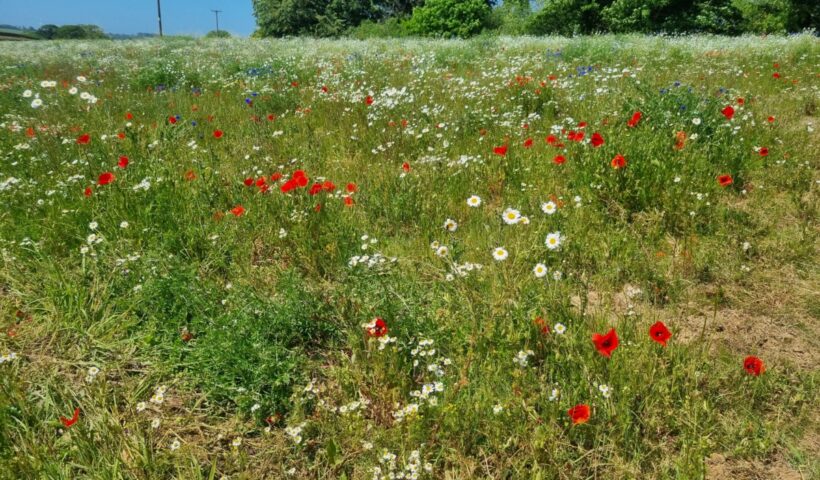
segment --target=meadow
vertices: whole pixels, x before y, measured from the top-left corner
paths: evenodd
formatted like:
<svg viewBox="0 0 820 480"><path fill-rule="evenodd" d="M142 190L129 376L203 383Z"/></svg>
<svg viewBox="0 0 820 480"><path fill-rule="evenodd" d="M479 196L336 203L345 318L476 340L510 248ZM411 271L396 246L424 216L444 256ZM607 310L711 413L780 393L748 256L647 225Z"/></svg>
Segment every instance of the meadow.
<svg viewBox="0 0 820 480"><path fill-rule="evenodd" d="M0 43L0 475L0 479L697 479L820 479L818 193L820 42L810 35L733 38L613 36L434 40L155 40Z"/></svg>

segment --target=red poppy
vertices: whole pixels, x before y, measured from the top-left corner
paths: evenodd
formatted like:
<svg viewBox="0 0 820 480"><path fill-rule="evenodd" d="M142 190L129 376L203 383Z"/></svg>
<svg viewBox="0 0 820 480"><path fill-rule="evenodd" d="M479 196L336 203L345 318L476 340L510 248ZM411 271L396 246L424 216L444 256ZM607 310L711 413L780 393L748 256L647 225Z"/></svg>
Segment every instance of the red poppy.
<svg viewBox="0 0 820 480"><path fill-rule="evenodd" d="M346 185L346 190L351 193L353 193L357 191L357 186L356 184L351 182Z"/></svg>
<svg viewBox="0 0 820 480"><path fill-rule="evenodd" d="M532 147L533 143L533 139L529 138L524 141L523 146L524 148L528 148Z"/></svg>
<svg viewBox="0 0 820 480"><path fill-rule="evenodd" d="M667 341L671 338L672 334L671 333L663 322L659 321L651 326L649 330L649 335L652 340L664 346L664 348L667 344Z"/></svg>
<svg viewBox="0 0 820 480"><path fill-rule="evenodd" d="M579 404L567 410L567 413L571 419L573 424L574 425L586 423L590 417L590 409L589 405L585 404Z"/></svg>
<svg viewBox="0 0 820 480"><path fill-rule="evenodd" d="M314 183L311 187L309 191L309 195L313 196L317 194L322 191L322 184L318 183Z"/></svg>
<svg viewBox="0 0 820 480"><path fill-rule="evenodd" d="M250 177L248 177L243 181L244 185L249 187L253 185L254 183L254 179Z"/></svg>
<svg viewBox="0 0 820 480"><path fill-rule="evenodd" d="M354 205L354 201L352 197L350 196L345 196L344 198L344 202L345 206L350 207Z"/></svg>
<svg viewBox="0 0 820 480"><path fill-rule="evenodd" d="M120 131L117 135L118 138L122 140L126 138L126 137L125 133L121 132Z"/></svg>
<svg viewBox="0 0 820 480"><path fill-rule="evenodd" d="M614 169L618 169L623 168L626 166L626 160L624 156L620 154L616 154L616 156L612 159L611 164Z"/></svg>
<svg viewBox="0 0 820 480"><path fill-rule="evenodd" d="M275 182L281 179L282 178L282 174L279 172L275 172L277 173L272 174L270 178L271 182Z"/></svg>
<svg viewBox="0 0 820 480"><path fill-rule="evenodd" d="M373 104L374 100L372 96L368 95L365 100L365 104L369 106Z"/></svg>
<svg viewBox="0 0 820 480"><path fill-rule="evenodd" d="M745 103L745 99L741 97L740 97L736 99L737 104L740 105L744 105Z"/></svg>
<svg viewBox="0 0 820 480"><path fill-rule="evenodd" d="M599 147L605 143L603 137L597 132L593 132L592 136L590 141L594 148L595 147Z"/></svg>
<svg viewBox="0 0 820 480"><path fill-rule="evenodd" d="M725 116L727 120L731 120L732 119L735 112L734 108L730 105L727 105L723 110L722 108L721 113Z"/></svg>
<svg viewBox="0 0 820 480"><path fill-rule="evenodd" d="M170 116L168 120L171 125L172 123L172 125L177 123L177 118L174 116Z"/></svg>
<svg viewBox="0 0 820 480"><path fill-rule="evenodd" d="M640 111L636 111L632 116L630 120L627 123L628 127L635 127L638 123L642 117L642 113Z"/></svg>
<svg viewBox="0 0 820 480"><path fill-rule="evenodd" d="M409 163L408 162L404 162L402 165L402 170L407 173L410 172L411 168Z"/></svg>
<svg viewBox="0 0 820 480"><path fill-rule="evenodd" d="M335 184L328 180L327 180L322 183L322 189L326 191L331 192L335 190L336 188Z"/></svg>
<svg viewBox="0 0 820 480"><path fill-rule="evenodd" d="M78 407L74 409L73 415L70 419L63 416L59 417L61 422L66 428L72 427L79 419L80 410Z"/></svg>
<svg viewBox="0 0 820 480"><path fill-rule="evenodd" d="M189 181L193 181L196 177L196 175L194 171L192 170L188 170L184 175L185 180Z"/></svg>
<svg viewBox="0 0 820 480"><path fill-rule="evenodd" d="M26 130L26 135L30 138L34 138L35 136L35 131L32 127L28 127Z"/></svg>
<svg viewBox="0 0 820 480"><path fill-rule="evenodd" d="M765 372L765 366L762 360L755 356L748 356L744 359L743 366L747 373L752 375L757 376Z"/></svg>
<svg viewBox="0 0 820 480"><path fill-rule="evenodd" d="M732 184L733 183L733 179L731 175L725 174L717 177L717 181L721 186L726 187Z"/></svg>
<svg viewBox="0 0 820 480"><path fill-rule="evenodd" d="M120 158L119 156L118 166L120 169L124 169L128 166L129 162L129 160L127 156L121 156Z"/></svg>
<svg viewBox="0 0 820 480"><path fill-rule="evenodd" d="M388 328L386 324L382 319L377 317L367 326L367 332L368 336L373 337L382 337L388 333Z"/></svg>
<svg viewBox="0 0 820 480"><path fill-rule="evenodd" d="M85 145L89 143L90 141L90 135L88 134L82 134L77 138L76 143L79 145Z"/></svg>
<svg viewBox="0 0 820 480"><path fill-rule="evenodd" d="M324 93L327 93L328 91L328 87L324 85L321 87L321 91Z"/></svg>
<svg viewBox="0 0 820 480"><path fill-rule="evenodd" d="M508 147L506 145L502 145L494 148L494 153L501 156L505 156L507 152Z"/></svg>
<svg viewBox="0 0 820 480"><path fill-rule="evenodd" d="M545 142L550 145L554 145L557 143L557 139L554 135L550 135L545 138Z"/></svg>
<svg viewBox="0 0 820 480"><path fill-rule="evenodd" d="M772 76L774 77L772 78L779 79L781 77L779 73L780 72L774 72Z"/></svg>
<svg viewBox="0 0 820 480"><path fill-rule="evenodd" d="M243 206L239 205L236 206L230 210L230 213L237 217L238 217L244 214L246 210L245 210Z"/></svg>
<svg viewBox="0 0 820 480"><path fill-rule="evenodd" d="M99 176L98 181L98 185L102 186L107 185L111 183L115 180L115 177L113 173L109 172L104 172Z"/></svg>
<svg viewBox="0 0 820 480"><path fill-rule="evenodd" d="M773 116L769 116L767 119L768 122L770 123L774 123L775 119L775 117Z"/></svg>
<svg viewBox="0 0 820 480"><path fill-rule="evenodd" d="M567 138L571 141L581 142L585 137L585 133L583 132L579 132L571 131L567 133Z"/></svg>
<svg viewBox="0 0 820 480"><path fill-rule="evenodd" d="M267 181L266 177L259 177L255 182L255 184L256 186L262 188L260 187L266 186L266 181Z"/></svg>
<svg viewBox="0 0 820 480"><path fill-rule="evenodd" d="M276 116L272 114L268 114L267 117L268 120L270 121L274 121L276 117Z"/></svg>
<svg viewBox="0 0 820 480"><path fill-rule="evenodd" d="M133 118L133 114L131 112L127 112L125 115L125 118L128 120L132 120Z"/></svg>
<svg viewBox="0 0 820 480"><path fill-rule="evenodd" d="M558 155L553 158L553 162L558 165L565 163L566 159L565 157L561 155Z"/></svg>
<svg viewBox="0 0 820 480"><path fill-rule="evenodd" d="M767 147L761 147L759 151L759 154L762 156L767 156L769 152Z"/></svg>
<svg viewBox="0 0 820 480"><path fill-rule="evenodd" d="M90 188L92 187L87 187L84 191L83 193L85 197L91 197L93 193L93 190Z"/></svg>
<svg viewBox="0 0 820 480"><path fill-rule="evenodd" d="M592 335L592 342L594 343L595 347L600 354L608 358L611 357L612 352L619 346L619 340L617 334L614 328L611 329L604 335L596 333Z"/></svg>
<svg viewBox="0 0 820 480"><path fill-rule="evenodd" d="M224 134L222 130L216 129L218 130L214 130L213 135L216 139L222 138L223 134Z"/></svg>

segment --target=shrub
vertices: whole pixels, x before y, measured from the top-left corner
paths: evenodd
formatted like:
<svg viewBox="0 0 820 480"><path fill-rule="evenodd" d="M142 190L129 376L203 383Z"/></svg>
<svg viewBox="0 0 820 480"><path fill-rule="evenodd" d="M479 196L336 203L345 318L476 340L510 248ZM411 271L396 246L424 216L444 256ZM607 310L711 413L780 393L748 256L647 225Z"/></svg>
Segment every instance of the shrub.
<svg viewBox="0 0 820 480"><path fill-rule="evenodd" d="M483 0L429 0L422 7L414 8L412 17L407 23L408 29L413 33L426 36L450 38L455 37L467 38L479 33L485 26L491 11L487 3Z"/></svg>

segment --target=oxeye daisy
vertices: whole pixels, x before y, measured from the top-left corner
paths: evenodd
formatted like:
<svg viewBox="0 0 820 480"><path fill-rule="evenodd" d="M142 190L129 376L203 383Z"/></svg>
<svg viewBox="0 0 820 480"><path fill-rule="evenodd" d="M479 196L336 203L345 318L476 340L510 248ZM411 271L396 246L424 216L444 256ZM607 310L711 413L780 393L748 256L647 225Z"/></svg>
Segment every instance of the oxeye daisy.
<svg viewBox="0 0 820 480"><path fill-rule="evenodd" d="M511 208L506 208L502 214L503 221L509 225L515 224L519 222L521 218L521 215L519 211Z"/></svg>
<svg viewBox="0 0 820 480"><path fill-rule="evenodd" d="M492 253L493 257L496 261L502 261L507 259L509 254L507 250L503 247L498 247L494 249Z"/></svg>
<svg viewBox="0 0 820 480"><path fill-rule="evenodd" d="M554 333L558 334L559 335L563 335L566 331L566 326L561 323L556 323L554 327L553 328Z"/></svg>
<svg viewBox="0 0 820 480"><path fill-rule="evenodd" d="M447 231L452 232L456 231L458 227L458 225L456 221L448 218L444 223L444 227Z"/></svg>
<svg viewBox="0 0 820 480"><path fill-rule="evenodd" d="M481 205L482 201L480 197L476 195L471 195L467 200L467 205L474 208L478 207Z"/></svg>
<svg viewBox="0 0 820 480"><path fill-rule="evenodd" d="M449 252L449 250L447 246L439 246L436 250L436 255L440 257L445 257Z"/></svg>
<svg viewBox="0 0 820 480"><path fill-rule="evenodd" d="M538 278L542 278L546 276L548 271L547 267L543 264L539 263L534 266L533 271L534 275Z"/></svg>
<svg viewBox="0 0 820 480"><path fill-rule="evenodd" d="M548 201L541 204L541 209L545 214L550 215L554 214L555 213L557 209L557 205L552 201Z"/></svg>
<svg viewBox="0 0 820 480"><path fill-rule="evenodd" d="M560 232L554 232L548 234L545 241L546 246L551 250L554 250L560 247L561 239Z"/></svg>

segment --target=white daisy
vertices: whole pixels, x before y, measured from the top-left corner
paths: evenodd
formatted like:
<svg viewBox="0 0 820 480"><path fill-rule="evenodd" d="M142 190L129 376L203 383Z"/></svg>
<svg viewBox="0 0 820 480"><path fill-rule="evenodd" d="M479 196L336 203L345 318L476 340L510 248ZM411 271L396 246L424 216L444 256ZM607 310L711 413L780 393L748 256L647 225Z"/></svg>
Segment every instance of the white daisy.
<svg viewBox="0 0 820 480"><path fill-rule="evenodd" d="M447 231L452 232L456 231L458 227L458 225L456 221L448 218L449 219L445 220L444 227Z"/></svg>
<svg viewBox="0 0 820 480"><path fill-rule="evenodd" d="M546 246L551 250L554 250L560 247L561 239L560 232L554 232L548 234L545 241Z"/></svg>
<svg viewBox="0 0 820 480"><path fill-rule="evenodd" d="M501 247L496 247L493 251L492 255L496 261L501 261L506 260L508 256L508 252L505 248Z"/></svg>
<svg viewBox="0 0 820 480"><path fill-rule="evenodd" d="M566 331L566 326L561 323L556 323L553 329L554 332L559 335L563 335Z"/></svg>
<svg viewBox="0 0 820 480"><path fill-rule="evenodd" d="M35 109L40 108L43 104L43 103L42 99L38 98L35 98L31 103L31 107Z"/></svg>
<svg viewBox="0 0 820 480"><path fill-rule="evenodd" d="M554 214L557 210L557 206L553 201L549 201L541 204L541 209L545 214L550 215Z"/></svg>
<svg viewBox="0 0 820 480"><path fill-rule="evenodd" d="M480 206L482 202L481 198L480 197L476 195L471 195L467 200L467 205L474 208Z"/></svg>
<svg viewBox="0 0 820 480"><path fill-rule="evenodd" d="M445 257L449 252L449 250L447 246L439 246L436 250L436 255L440 257Z"/></svg>
<svg viewBox="0 0 820 480"><path fill-rule="evenodd" d="M539 263L534 266L533 271L534 275L538 278L542 278L547 275L548 270L546 266L541 263Z"/></svg>
<svg viewBox="0 0 820 480"><path fill-rule="evenodd" d="M507 224L510 225L518 223L521 217L520 211L510 208L506 208L502 214L503 221Z"/></svg>

